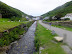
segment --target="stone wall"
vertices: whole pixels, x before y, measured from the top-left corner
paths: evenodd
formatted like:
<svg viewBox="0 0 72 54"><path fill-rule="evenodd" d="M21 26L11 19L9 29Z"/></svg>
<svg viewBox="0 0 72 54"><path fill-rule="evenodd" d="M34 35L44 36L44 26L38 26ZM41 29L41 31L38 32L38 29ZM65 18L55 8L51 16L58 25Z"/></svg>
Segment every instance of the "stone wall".
<svg viewBox="0 0 72 54"><path fill-rule="evenodd" d="M52 22L52 23L52 25L59 25L72 28L72 22ZM51 23L51 22L50 22L43 21L43 23L49 24L50 23Z"/></svg>

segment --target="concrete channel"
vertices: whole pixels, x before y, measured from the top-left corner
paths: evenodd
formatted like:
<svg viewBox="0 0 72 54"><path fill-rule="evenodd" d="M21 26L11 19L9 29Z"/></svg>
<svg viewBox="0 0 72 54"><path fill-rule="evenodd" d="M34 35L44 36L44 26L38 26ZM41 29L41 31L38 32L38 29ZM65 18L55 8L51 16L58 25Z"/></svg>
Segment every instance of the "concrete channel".
<svg viewBox="0 0 72 54"><path fill-rule="evenodd" d="M33 54L35 52L34 41L35 33L34 35L36 28L36 22L37 24L36 20L28 30L26 34L18 41L17 42L17 43L13 45L11 49L9 50L8 54Z"/></svg>

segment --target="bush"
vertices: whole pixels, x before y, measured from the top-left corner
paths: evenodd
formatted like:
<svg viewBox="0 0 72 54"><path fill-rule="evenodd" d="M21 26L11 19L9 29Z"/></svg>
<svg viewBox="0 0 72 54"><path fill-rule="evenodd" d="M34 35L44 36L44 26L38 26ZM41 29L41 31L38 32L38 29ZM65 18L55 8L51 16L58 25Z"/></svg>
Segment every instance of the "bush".
<svg viewBox="0 0 72 54"><path fill-rule="evenodd" d="M22 18L16 17L13 16L13 18L12 16L10 20L13 21L18 21Z"/></svg>
<svg viewBox="0 0 72 54"><path fill-rule="evenodd" d="M4 43L3 39L0 39L0 46L3 46L4 44Z"/></svg>
<svg viewBox="0 0 72 54"><path fill-rule="evenodd" d="M70 18L66 18L63 20L70 20Z"/></svg>
<svg viewBox="0 0 72 54"><path fill-rule="evenodd" d="M58 26L61 26L61 24L58 24Z"/></svg>
<svg viewBox="0 0 72 54"><path fill-rule="evenodd" d="M39 39L36 35L35 40L35 45L36 51L39 51Z"/></svg>
<svg viewBox="0 0 72 54"><path fill-rule="evenodd" d="M19 39L19 35L23 34L25 32L24 29L20 29L19 27L14 29L10 32L11 33L5 32L4 31L3 36L0 40L0 46L6 46L10 44L12 42Z"/></svg>

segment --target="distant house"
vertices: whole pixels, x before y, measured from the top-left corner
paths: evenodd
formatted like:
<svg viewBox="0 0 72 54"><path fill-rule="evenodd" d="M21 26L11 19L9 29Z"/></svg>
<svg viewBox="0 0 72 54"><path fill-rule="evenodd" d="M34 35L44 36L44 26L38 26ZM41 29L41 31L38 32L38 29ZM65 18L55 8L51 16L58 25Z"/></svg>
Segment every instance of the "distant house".
<svg viewBox="0 0 72 54"><path fill-rule="evenodd" d="M2 18L2 14L0 14L0 18Z"/></svg>
<svg viewBox="0 0 72 54"><path fill-rule="evenodd" d="M31 20L27 15L26 18L27 20Z"/></svg>
<svg viewBox="0 0 72 54"><path fill-rule="evenodd" d="M72 21L72 13L69 13L67 14L63 17L60 19L70 18Z"/></svg>
<svg viewBox="0 0 72 54"><path fill-rule="evenodd" d="M58 19L54 16L51 18L54 20Z"/></svg>
<svg viewBox="0 0 72 54"><path fill-rule="evenodd" d="M50 18L49 17L46 17L42 20L46 20Z"/></svg>
<svg viewBox="0 0 72 54"><path fill-rule="evenodd" d="M24 17L24 15L21 16Z"/></svg>

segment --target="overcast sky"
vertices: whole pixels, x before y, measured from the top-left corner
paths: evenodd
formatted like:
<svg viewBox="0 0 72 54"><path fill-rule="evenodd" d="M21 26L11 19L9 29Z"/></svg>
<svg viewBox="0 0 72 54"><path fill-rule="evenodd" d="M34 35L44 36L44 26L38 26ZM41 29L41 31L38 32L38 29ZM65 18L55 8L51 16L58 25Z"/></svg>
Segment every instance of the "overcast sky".
<svg viewBox="0 0 72 54"><path fill-rule="evenodd" d="M69 1L72 1L70 0L0 0L1 1L9 5L22 11L27 14L35 16L38 16L43 14L47 12L52 10L57 7L64 4L65 3Z"/></svg>

